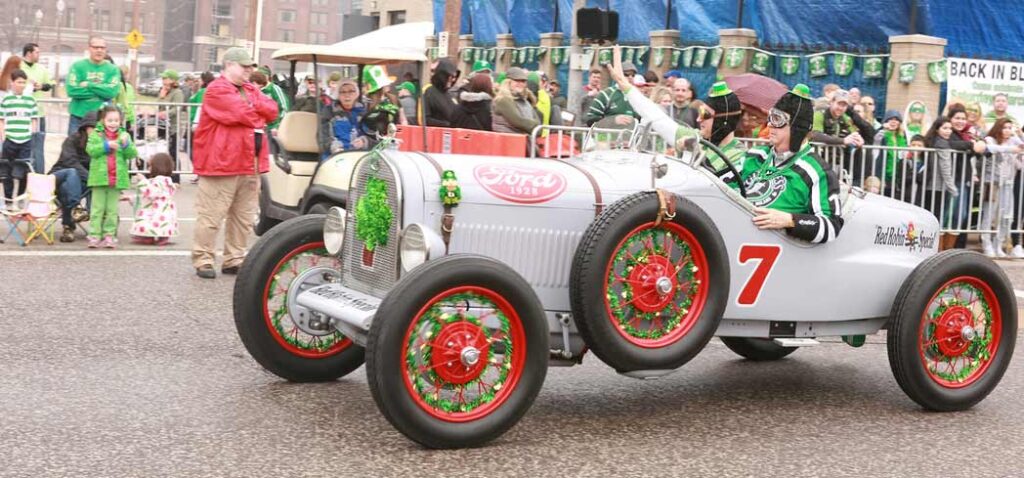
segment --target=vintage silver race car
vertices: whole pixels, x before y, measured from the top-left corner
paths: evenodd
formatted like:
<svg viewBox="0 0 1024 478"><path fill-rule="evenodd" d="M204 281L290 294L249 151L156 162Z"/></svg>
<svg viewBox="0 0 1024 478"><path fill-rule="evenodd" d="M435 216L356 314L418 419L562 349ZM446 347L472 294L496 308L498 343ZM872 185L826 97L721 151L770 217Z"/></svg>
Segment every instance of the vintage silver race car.
<svg viewBox="0 0 1024 478"><path fill-rule="evenodd" d="M1011 284L998 266L978 253L937 251L939 225L932 214L913 205L842 187L844 226L838 239L817 246L752 225L752 205L704 166L701 152L677 159L634 149L591 151L570 159L538 159L421 154L380 149L360 158L349 186L348 211L333 207L328 214L294 218L268 231L250 252L234 288L234 315L241 340L255 359L270 372L291 381L329 381L348 374L365 362L370 389L379 409L398 430L423 446L441 448L479 446L503 434L527 411L543 383L548 364L578 364L589 350L622 374L639 378L657 377L688 363L716 334L733 351L751 360L777 360L822 336L841 336L852 345L862 345L865 336L886 328L890 366L907 396L931 411L964 410L985 398L999 382L1013 354L1018 313Z"/></svg>

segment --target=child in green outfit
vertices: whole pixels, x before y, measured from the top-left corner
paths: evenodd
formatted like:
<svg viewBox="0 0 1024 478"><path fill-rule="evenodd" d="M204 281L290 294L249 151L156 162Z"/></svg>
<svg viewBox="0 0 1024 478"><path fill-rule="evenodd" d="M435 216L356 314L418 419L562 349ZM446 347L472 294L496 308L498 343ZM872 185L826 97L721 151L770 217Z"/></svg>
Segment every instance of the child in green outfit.
<svg viewBox="0 0 1024 478"><path fill-rule="evenodd" d="M109 105L100 109L98 117L99 127L89 136L86 147L86 152L91 158L87 185L92 189L91 229L88 239L88 248L100 247L115 248L117 242L116 238L119 219L118 210L120 191L128 189L130 185L128 170L129 161L137 156L137 152L129 134L121 127L121 113L115 106Z"/></svg>

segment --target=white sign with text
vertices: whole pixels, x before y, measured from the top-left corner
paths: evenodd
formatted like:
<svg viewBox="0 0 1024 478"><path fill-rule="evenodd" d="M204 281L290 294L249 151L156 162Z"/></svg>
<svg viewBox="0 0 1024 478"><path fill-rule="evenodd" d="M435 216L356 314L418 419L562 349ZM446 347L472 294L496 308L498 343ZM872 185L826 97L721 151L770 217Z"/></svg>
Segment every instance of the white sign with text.
<svg viewBox="0 0 1024 478"><path fill-rule="evenodd" d="M976 102L980 104L984 115L992 111L993 97L999 93L1006 94L1009 102L1008 113L1019 120L1024 120L1024 63L956 58L947 58L948 73L946 102Z"/></svg>

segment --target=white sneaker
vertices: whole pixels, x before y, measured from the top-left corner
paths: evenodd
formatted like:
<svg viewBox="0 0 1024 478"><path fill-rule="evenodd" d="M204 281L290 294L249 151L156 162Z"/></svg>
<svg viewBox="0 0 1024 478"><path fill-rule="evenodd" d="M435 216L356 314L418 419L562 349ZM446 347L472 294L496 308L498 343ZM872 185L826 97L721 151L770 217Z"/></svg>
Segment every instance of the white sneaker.
<svg viewBox="0 0 1024 478"><path fill-rule="evenodd" d="M981 241L983 250L982 251L983 254L989 257L995 257L995 251L992 244L990 237L982 236Z"/></svg>
<svg viewBox="0 0 1024 478"><path fill-rule="evenodd" d="M1006 253L1004 251L1002 247L998 247L1000 248L995 249L995 257L998 258L1004 258L1008 257Z"/></svg>
<svg viewBox="0 0 1024 478"><path fill-rule="evenodd" d="M1024 258L1024 248L1023 246L1018 244L1019 245L1014 246L1014 247L1011 252L1011 257L1016 258Z"/></svg>

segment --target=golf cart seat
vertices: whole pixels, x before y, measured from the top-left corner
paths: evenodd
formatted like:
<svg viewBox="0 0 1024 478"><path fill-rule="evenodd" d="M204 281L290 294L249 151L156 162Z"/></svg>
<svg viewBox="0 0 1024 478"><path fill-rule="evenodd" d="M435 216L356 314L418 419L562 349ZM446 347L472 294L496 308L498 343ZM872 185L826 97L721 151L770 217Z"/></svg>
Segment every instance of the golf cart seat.
<svg viewBox="0 0 1024 478"><path fill-rule="evenodd" d="M277 138L283 153L289 161L310 162L314 165L319 161L320 153L317 137L318 119L315 113L299 111L293 111L285 114L279 126Z"/></svg>

